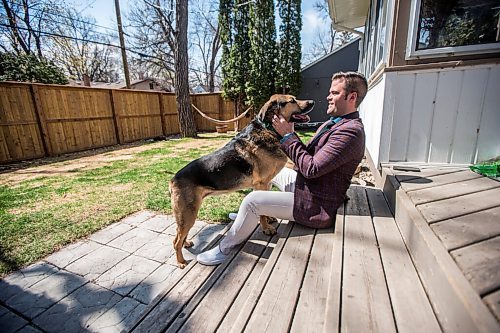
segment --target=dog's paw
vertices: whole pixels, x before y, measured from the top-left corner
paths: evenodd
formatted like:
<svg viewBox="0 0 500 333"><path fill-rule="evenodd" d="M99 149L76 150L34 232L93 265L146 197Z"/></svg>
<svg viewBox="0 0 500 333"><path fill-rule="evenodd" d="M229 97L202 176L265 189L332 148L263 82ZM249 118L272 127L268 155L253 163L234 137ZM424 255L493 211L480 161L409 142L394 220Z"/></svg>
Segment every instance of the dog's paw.
<svg viewBox="0 0 500 333"><path fill-rule="evenodd" d="M266 226L267 227L262 226L262 230L265 235L267 235L271 236L276 234L277 233L276 228L270 225Z"/></svg>
<svg viewBox="0 0 500 333"><path fill-rule="evenodd" d="M188 264L185 260L183 263L179 262L177 263L179 268L182 269L184 269L187 265Z"/></svg>
<svg viewBox="0 0 500 333"><path fill-rule="evenodd" d="M185 249L186 248L189 248L193 246L195 244L190 240L186 240L183 245Z"/></svg>

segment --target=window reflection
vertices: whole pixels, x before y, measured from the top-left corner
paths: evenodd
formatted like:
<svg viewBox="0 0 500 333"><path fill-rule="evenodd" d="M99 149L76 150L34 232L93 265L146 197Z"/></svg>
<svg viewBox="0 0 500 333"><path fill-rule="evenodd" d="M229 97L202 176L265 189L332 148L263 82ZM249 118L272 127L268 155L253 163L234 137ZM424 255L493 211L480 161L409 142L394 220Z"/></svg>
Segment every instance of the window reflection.
<svg viewBox="0 0 500 333"><path fill-rule="evenodd" d="M422 50L443 47L451 47L484 44L499 42L500 38L500 0L481 1L477 0L421 0L418 30L418 38L416 50Z"/></svg>

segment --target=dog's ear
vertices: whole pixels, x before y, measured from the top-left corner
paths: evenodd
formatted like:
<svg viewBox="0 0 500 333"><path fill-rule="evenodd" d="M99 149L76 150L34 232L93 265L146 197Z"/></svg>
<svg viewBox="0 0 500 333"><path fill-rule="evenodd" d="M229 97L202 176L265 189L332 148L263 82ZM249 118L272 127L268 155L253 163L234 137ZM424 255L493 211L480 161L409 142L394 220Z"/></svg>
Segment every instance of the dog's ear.
<svg viewBox="0 0 500 333"><path fill-rule="evenodd" d="M257 116L257 117L260 121L264 121L264 120L266 117L267 113L275 108L277 104L277 101L274 99L272 98L264 104L260 110Z"/></svg>

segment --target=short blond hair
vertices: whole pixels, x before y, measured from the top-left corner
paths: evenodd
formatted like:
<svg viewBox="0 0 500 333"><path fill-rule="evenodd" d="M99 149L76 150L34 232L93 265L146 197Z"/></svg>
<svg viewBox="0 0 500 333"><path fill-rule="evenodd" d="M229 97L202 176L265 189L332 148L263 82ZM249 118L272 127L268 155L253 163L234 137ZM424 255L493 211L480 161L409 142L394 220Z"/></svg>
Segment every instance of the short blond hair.
<svg viewBox="0 0 500 333"><path fill-rule="evenodd" d="M337 72L332 77L332 81L341 79L345 79L345 84L344 88L346 93L348 94L352 92L357 92L357 97L355 106L357 107L360 105L367 93L368 87L367 81L365 77L361 73L355 72Z"/></svg>

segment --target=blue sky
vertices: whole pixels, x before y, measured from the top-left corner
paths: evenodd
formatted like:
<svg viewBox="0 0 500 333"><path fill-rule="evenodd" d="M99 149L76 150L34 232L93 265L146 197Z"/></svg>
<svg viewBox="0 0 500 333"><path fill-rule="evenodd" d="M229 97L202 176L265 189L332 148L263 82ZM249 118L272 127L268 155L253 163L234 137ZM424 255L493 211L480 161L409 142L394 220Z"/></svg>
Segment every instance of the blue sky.
<svg viewBox="0 0 500 333"><path fill-rule="evenodd" d="M97 24L111 28L116 28L116 18L114 4L114 0L86 0L82 1L74 0L70 0L69 3L73 2L76 9L84 14L92 16L97 20ZM328 29L329 22L322 21L313 8L314 0L302 0L302 11L303 27L301 35L302 39L303 51L309 48L317 29ZM138 0L120 0L120 4L122 15L127 11L128 6L132 5ZM121 20L125 20L123 16Z"/></svg>

